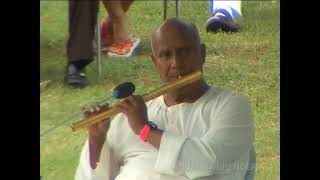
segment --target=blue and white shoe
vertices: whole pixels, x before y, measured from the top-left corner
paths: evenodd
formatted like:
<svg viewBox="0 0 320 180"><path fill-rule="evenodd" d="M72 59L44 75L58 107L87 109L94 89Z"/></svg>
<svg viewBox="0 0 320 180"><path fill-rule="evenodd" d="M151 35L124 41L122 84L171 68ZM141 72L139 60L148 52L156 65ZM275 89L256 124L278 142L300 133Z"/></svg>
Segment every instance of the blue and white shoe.
<svg viewBox="0 0 320 180"><path fill-rule="evenodd" d="M240 27L239 23L241 16L239 13L231 8L230 7L232 14L230 14L227 10L223 9L217 9L211 17L207 20L206 24L206 28L207 32L216 32L220 30L224 32L235 32L239 31Z"/></svg>

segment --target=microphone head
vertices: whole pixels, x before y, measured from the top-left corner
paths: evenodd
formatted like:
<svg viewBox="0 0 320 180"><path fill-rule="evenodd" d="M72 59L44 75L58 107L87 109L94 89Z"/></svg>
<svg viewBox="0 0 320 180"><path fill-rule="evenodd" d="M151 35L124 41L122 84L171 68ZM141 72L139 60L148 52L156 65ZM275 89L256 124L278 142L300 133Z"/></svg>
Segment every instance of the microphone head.
<svg viewBox="0 0 320 180"><path fill-rule="evenodd" d="M116 87L115 87L112 93L112 98L119 99L125 98L133 94L135 90L135 85L131 82L125 82L120 84Z"/></svg>

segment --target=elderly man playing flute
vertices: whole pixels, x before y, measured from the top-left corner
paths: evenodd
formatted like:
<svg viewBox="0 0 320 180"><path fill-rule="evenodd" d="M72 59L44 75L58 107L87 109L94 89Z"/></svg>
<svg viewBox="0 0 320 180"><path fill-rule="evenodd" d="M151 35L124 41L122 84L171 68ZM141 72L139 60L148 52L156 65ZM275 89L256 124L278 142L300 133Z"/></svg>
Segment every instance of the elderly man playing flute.
<svg viewBox="0 0 320 180"><path fill-rule="evenodd" d="M165 94L145 103L141 96L132 95L126 98L112 108L120 112L111 121L105 120L90 126L88 130L89 137L83 148L75 177L76 180L183 180L187 179L216 180L244 180L250 168L250 153L254 148L254 131L253 118L248 100L243 96L235 92L208 85L203 78L175 91ZM206 55L206 47L201 41L196 27L176 19L167 19L152 35L152 53L151 58L159 75L161 80L165 83L199 70L202 71Z"/></svg>

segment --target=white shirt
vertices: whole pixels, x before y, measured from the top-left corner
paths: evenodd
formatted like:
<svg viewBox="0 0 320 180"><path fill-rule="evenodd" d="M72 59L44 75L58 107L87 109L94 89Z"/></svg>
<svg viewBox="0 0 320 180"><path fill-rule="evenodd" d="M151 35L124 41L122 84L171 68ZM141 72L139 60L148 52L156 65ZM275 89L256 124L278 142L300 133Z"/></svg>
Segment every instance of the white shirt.
<svg viewBox="0 0 320 180"><path fill-rule="evenodd" d="M253 148L254 134L253 118L248 101L245 97L231 91L221 89L213 86L194 103L183 103L167 107L162 96L147 102L149 120L155 122L164 132L162 136L159 151L149 143L143 143L135 133L131 130L125 115L119 113L112 121L101 154L99 162L96 169L92 170L90 166L88 140L86 142L82 151L78 168L76 174L76 180L107 180L111 179L120 180L183 180L187 179L216 180L243 180L248 167L249 151Z"/></svg>

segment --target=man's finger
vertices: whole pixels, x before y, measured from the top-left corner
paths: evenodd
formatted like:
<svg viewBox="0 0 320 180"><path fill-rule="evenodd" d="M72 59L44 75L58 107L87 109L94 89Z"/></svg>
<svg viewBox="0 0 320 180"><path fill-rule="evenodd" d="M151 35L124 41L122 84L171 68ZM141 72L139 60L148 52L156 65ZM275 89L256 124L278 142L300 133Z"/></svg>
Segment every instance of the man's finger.
<svg viewBox="0 0 320 180"><path fill-rule="evenodd" d="M86 108L85 107L81 107L80 110L80 112L84 113L86 110Z"/></svg>
<svg viewBox="0 0 320 180"><path fill-rule="evenodd" d="M129 96L128 99L127 99L132 106L137 106L138 102L136 97L132 95L133 96Z"/></svg>
<svg viewBox="0 0 320 180"><path fill-rule="evenodd" d="M130 106L134 106L135 104L132 102L134 101L132 95L122 100L120 103L125 103Z"/></svg>
<svg viewBox="0 0 320 180"><path fill-rule="evenodd" d="M125 100L119 103L120 104L125 108L128 112L132 110L133 106L131 102L127 99L125 99Z"/></svg>
<svg viewBox="0 0 320 180"><path fill-rule="evenodd" d="M96 124L93 124L89 126L89 130L94 129L96 129L98 127L98 123L94 123Z"/></svg>
<svg viewBox="0 0 320 180"><path fill-rule="evenodd" d="M137 95L136 97L135 95L136 102L139 104L145 104L145 103L142 96L141 95Z"/></svg>
<svg viewBox="0 0 320 180"><path fill-rule="evenodd" d="M108 124L109 123L111 122L108 120L104 120L98 123L99 128L105 128Z"/></svg>
<svg viewBox="0 0 320 180"><path fill-rule="evenodd" d="M128 110L122 105L124 104L119 104L121 103L118 104L113 106L113 110L114 108L115 110L120 112L124 114L127 114L128 112Z"/></svg>
<svg viewBox="0 0 320 180"><path fill-rule="evenodd" d="M99 106L95 106L95 111L98 112L99 112L101 108Z"/></svg>

